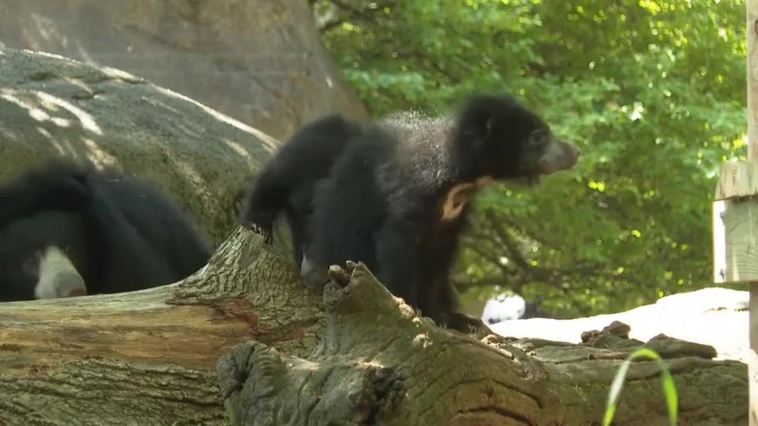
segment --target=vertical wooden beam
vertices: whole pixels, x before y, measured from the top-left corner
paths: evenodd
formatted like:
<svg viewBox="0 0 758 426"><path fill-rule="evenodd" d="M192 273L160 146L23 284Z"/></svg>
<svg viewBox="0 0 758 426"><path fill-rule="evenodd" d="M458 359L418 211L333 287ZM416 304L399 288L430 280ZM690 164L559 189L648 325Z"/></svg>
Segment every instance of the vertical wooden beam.
<svg viewBox="0 0 758 426"><path fill-rule="evenodd" d="M749 315L750 350L748 357L748 374L750 398L749 417L751 426L758 426L758 0L746 0L747 70L747 115L748 161L727 162L721 166L719 181L713 205L714 281L718 283L748 283L750 288Z"/></svg>
<svg viewBox="0 0 758 426"><path fill-rule="evenodd" d="M758 159L758 52L757 48L758 34L758 0L747 0L746 4L747 12L746 32L748 49L747 66L748 140L748 160L754 164ZM758 426L758 281L750 281L749 319L750 347L748 363L750 401L749 410L750 426Z"/></svg>
<svg viewBox="0 0 758 426"><path fill-rule="evenodd" d="M749 391L749 410L750 426L758 426L758 283L751 281L750 286L749 319L750 347L748 363Z"/></svg>
<svg viewBox="0 0 758 426"><path fill-rule="evenodd" d="M748 53L747 62L747 76L748 130L748 141L749 145L748 158L751 161L758 161L758 52L756 49L757 45L758 31L758 0L747 0L746 4L747 10L747 29L746 27Z"/></svg>

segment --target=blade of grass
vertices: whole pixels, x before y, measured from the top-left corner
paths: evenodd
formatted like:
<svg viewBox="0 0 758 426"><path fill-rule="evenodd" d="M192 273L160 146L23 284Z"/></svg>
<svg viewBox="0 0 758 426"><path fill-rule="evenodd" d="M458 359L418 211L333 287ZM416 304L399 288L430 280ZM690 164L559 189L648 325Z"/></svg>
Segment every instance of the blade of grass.
<svg viewBox="0 0 758 426"><path fill-rule="evenodd" d="M610 426L617 409L617 402L620 396L623 386L625 378L632 361L639 358L646 358L656 361L661 369L661 375L662 387L666 400L669 422L670 426L676 426L678 414L678 397L674 381L664 360L654 351L648 348L641 348L629 355L629 356L620 367L615 376L609 391L609 396L603 420L603 426Z"/></svg>

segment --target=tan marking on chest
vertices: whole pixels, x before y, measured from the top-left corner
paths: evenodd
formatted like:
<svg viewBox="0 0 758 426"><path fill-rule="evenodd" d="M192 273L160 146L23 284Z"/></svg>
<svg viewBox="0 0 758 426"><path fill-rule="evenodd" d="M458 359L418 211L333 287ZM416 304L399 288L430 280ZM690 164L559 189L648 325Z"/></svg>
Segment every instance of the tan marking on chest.
<svg viewBox="0 0 758 426"><path fill-rule="evenodd" d="M478 190L490 184L494 181L491 177L485 176L474 182L461 183L453 186L448 192L442 205L442 209L440 221L445 222L453 221L459 217L467 203L472 199Z"/></svg>

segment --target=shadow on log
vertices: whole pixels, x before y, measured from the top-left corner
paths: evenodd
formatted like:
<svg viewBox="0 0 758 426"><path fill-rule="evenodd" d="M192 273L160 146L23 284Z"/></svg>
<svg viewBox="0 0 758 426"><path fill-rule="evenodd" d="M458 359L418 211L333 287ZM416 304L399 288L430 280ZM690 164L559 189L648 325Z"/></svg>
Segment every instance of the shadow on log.
<svg viewBox="0 0 758 426"><path fill-rule="evenodd" d="M6 304L0 305L0 419L9 424L261 424L352 424L559 425L599 424L613 374L626 356L643 343L625 338L625 327L617 323L603 331L586 334L586 342L577 345L537 340L510 340L490 335L479 338L439 328L386 291L362 264L331 269L332 281L319 296L303 288L288 262L271 251L257 234L238 228L219 249L207 266L180 283L134 293ZM713 349L660 337L647 343L667 358L679 390L681 424L747 424L746 365L731 361L712 361ZM660 424L667 418L655 362L634 362L617 417L617 425Z"/></svg>

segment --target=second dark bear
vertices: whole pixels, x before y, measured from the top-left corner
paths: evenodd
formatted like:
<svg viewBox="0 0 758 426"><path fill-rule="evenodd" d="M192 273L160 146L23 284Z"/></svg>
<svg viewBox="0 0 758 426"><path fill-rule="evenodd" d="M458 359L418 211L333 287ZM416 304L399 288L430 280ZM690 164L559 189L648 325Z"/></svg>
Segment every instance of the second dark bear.
<svg viewBox="0 0 758 426"><path fill-rule="evenodd" d="M201 236L191 218L166 195L143 182L114 172L100 172L65 163L57 163L23 175L12 181L0 186L0 301L52 298L89 294L132 291L172 283L189 275L205 265L211 254L211 248Z"/></svg>
<svg viewBox="0 0 758 426"><path fill-rule="evenodd" d="M336 133L327 141L340 149L328 152L329 162L309 166L321 170L324 177L311 180L298 188L313 196L313 213L309 220L304 217L301 223L313 229L302 245L305 249L302 272L310 282L322 281L329 264L344 264L345 260L363 261L393 293L438 322L458 328L462 317L457 312L457 296L449 278L468 209L468 202L482 186L493 180L529 179L574 167L579 157L578 149L555 138L547 124L508 96L474 96L453 118L434 119L411 115L399 115L375 125L368 125L346 138ZM293 143L288 155L305 163L311 159L308 154L319 148L311 144L306 150L304 142L298 150Z"/></svg>

